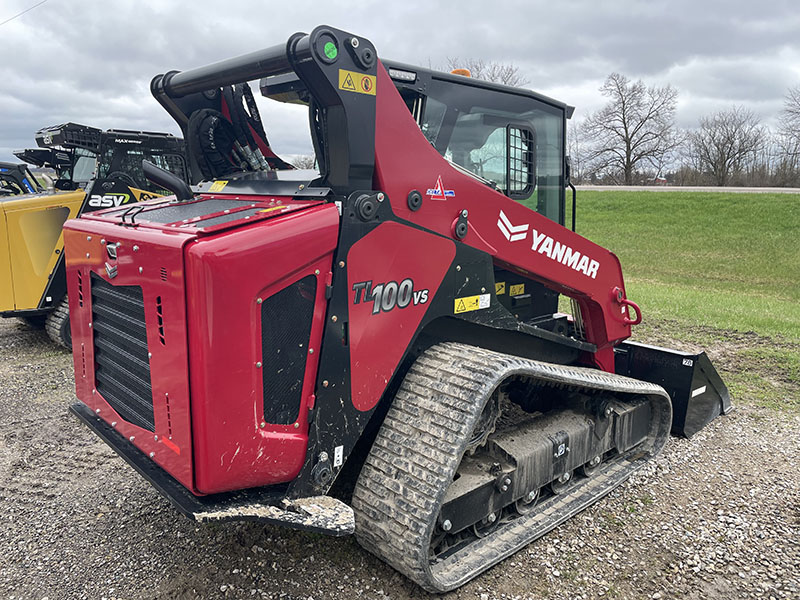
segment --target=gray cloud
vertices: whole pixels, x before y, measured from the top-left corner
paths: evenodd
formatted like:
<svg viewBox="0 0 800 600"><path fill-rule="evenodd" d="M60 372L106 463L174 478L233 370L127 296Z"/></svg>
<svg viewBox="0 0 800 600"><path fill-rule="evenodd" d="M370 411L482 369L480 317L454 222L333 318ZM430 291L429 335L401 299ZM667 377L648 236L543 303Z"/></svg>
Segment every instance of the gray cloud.
<svg viewBox="0 0 800 600"><path fill-rule="evenodd" d="M670 83L680 90L678 120L684 126L694 126L699 116L740 103L754 110L768 123L774 119L787 88L800 82L800 14L794 1L748 2L741 0L699 2L684 0L643 2L574 0L569 2L509 1L487 5L485 1L388 3L371 0L324 3L302 0L286 3L241 0L233 5L216 1L166 2L158 0L72 1L53 0L0 28L0 149L0 160L12 159L11 150L32 144L35 129L69 120L104 127L157 130L179 133L177 127L149 94L149 80L165 70L191 68L285 41L291 33L326 23L370 38L381 55L416 64L444 65L448 57L475 57L517 64L532 88L576 106L578 119L604 103L597 89L612 70L654 84ZM309 153L311 148L304 111L264 100L260 104L274 148L287 154ZM0 7L0 21L30 6L34 0L6 0Z"/></svg>

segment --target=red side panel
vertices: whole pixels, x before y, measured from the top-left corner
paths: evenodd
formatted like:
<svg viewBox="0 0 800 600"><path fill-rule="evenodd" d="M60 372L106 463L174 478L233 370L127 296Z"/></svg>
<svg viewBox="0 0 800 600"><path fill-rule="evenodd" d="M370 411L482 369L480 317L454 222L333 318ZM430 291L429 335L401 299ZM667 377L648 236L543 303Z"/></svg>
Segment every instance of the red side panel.
<svg viewBox="0 0 800 600"><path fill-rule="evenodd" d="M196 490L204 494L280 483L295 479L305 459L308 437L307 410L313 395L326 304L325 287L337 241L339 216L335 205L328 204L289 214L246 227L199 239L185 249L191 387L195 477ZM310 346L301 395L303 403L296 423L277 425L264 422L262 369L285 367L277 356L262 356L261 311L258 298L266 299L287 286L309 275L317 278L316 295Z"/></svg>
<svg viewBox="0 0 800 600"><path fill-rule="evenodd" d="M183 283L183 245L194 236L181 232L163 233L151 230L126 228L107 223L78 219L67 222L64 228L68 292L73 343L76 389L77 397L121 433L189 489L193 489L188 373L185 324L186 319ZM149 353L155 432L148 431L124 420L95 388L95 366L92 321L92 273L116 286L141 286L147 327L147 344ZM107 255L107 243L118 243L116 260ZM159 335L157 313L159 304L162 312L163 335ZM115 277L109 278L105 265L118 268Z"/></svg>
<svg viewBox="0 0 800 600"><path fill-rule="evenodd" d="M348 253L348 286L350 297L350 347L352 402L358 410L367 411L375 406L412 340L421 321L455 256L455 246L452 240L393 222L385 222L355 244Z"/></svg>
<svg viewBox="0 0 800 600"><path fill-rule="evenodd" d="M451 235L453 224L461 211L468 210L469 231L463 242L494 255L496 263L511 266L557 291L579 299L588 328L589 341L595 343L603 356L612 356L610 361L595 357L602 367L613 371L612 343L630 336L630 326L624 323L625 308L611 296L617 286L625 293L619 261L613 253L514 201L477 180L457 170L441 157L421 132L384 68L378 70L376 132L376 188L386 192L396 215L447 236ZM411 190L419 190L424 200L421 209L413 213L408 207L406 199ZM587 260L571 265L558 253L563 246L569 247L571 255L578 253Z"/></svg>

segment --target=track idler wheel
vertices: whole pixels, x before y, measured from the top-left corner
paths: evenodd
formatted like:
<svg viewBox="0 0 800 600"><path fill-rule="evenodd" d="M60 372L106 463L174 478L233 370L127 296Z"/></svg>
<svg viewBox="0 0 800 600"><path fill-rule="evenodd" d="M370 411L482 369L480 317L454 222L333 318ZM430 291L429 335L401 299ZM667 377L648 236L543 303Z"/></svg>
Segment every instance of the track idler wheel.
<svg viewBox="0 0 800 600"><path fill-rule="evenodd" d="M595 473L600 466L602 462L602 455L597 455L579 468L580 473L586 477L591 477L592 474Z"/></svg>
<svg viewBox="0 0 800 600"><path fill-rule="evenodd" d="M541 494L541 488L529 492L525 497L518 500L514 503L514 508L518 515L523 515L530 513L536 506Z"/></svg>
<svg viewBox="0 0 800 600"><path fill-rule="evenodd" d="M561 493L569 487L572 482L573 476L573 472L569 471L564 473L550 483L549 486L552 493L556 495Z"/></svg>

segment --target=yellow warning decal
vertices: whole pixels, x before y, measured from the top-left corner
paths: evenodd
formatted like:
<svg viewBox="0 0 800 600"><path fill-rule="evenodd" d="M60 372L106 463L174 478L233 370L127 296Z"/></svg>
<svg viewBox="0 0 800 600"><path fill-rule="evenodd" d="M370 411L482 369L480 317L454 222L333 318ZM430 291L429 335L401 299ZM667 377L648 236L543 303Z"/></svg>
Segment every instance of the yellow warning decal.
<svg viewBox="0 0 800 600"><path fill-rule="evenodd" d="M133 194L134 198L138 201L144 201L153 199L161 196L162 195L151 192L143 190L137 188L129 187L130 190ZM122 201L123 205L127 200L127 199Z"/></svg>
<svg viewBox="0 0 800 600"><path fill-rule="evenodd" d="M258 211L258 213L266 213L285 208L286 207L280 206L277 206L273 207L269 207Z"/></svg>
<svg viewBox="0 0 800 600"><path fill-rule="evenodd" d="M376 76L340 69L339 72L339 89L347 91L376 96Z"/></svg>
<svg viewBox="0 0 800 600"><path fill-rule="evenodd" d="M489 308L490 304L490 293L460 298L454 299L454 314L457 314L474 311L482 309Z"/></svg>
<svg viewBox="0 0 800 600"><path fill-rule="evenodd" d="M213 182L209 188L208 192L219 192L223 190L228 184L228 180L219 180Z"/></svg>
<svg viewBox="0 0 800 600"><path fill-rule="evenodd" d="M506 293L506 283L504 282L496 282L495 287L495 294L497 295L501 295Z"/></svg>
<svg viewBox="0 0 800 600"><path fill-rule="evenodd" d="M517 284L515 285L511 285L510 288L510 295L513 296L521 295L525 293L525 285L523 284Z"/></svg>

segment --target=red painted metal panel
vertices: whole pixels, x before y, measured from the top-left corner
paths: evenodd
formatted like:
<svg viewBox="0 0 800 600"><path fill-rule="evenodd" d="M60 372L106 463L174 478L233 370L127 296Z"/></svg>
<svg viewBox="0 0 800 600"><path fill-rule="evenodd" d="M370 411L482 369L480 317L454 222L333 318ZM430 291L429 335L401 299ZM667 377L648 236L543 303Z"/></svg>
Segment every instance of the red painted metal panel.
<svg viewBox="0 0 800 600"><path fill-rule="evenodd" d="M186 340L182 248L193 236L180 232L167 233L122 227L108 223L78 219L65 223L65 247L77 397L130 440L142 451L189 489L193 489L187 353ZM149 351L155 425L155 433L126 422L94 388L95 375L92 321L91 272L116 285L137 285L142 287ZM164 345L161 342L157 324L156 303L160 296L163 313ZM119 243L116 261L108 257L104 243ZM107 262L117 266L117 276L109 280L105 266Z"/></svg>
<svg viewBox="0 0 800 600"><path fill-rule="evenodd" d="M307 405L312 402L326 305L325 286L337 242L339 214L335 206L329 203L194 241L185 250L194 450L195 484L198 492L211 493L286 482L295 478L305 460L308 438ZM264 299L309 274L317 277L317 291L310 345L315 352L308 355L302 393L303 405L296 424L278 425L264 423L262 369L281 368L280 357L262 355L260 298Z"/></svg>
<svg viewBox="0 0 800 600"><path fill-rule="evenodd" d="M375 406L413 338L455 255L454 241L430 233L392 222L385 222L354 244L348 254L348 283L350 311L351 385L352 402L358 410L369 410ZM368 290L360 283L371 282ZM382 285L381 293L375 295L375 290ZM404 286L403 281L413 282Z"/></svg>

